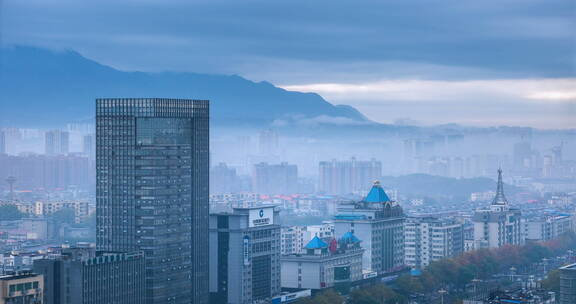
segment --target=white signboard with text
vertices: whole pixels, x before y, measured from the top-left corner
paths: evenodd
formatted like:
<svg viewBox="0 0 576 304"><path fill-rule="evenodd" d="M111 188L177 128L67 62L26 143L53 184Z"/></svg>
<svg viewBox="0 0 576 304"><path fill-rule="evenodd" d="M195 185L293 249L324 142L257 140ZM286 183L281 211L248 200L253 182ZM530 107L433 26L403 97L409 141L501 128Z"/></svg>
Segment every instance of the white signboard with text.
<svg viewBox="0 0 576 304"><path fill-rule="evenodd" d="M262 226L269 225L273 224L274 214L274 208L272 207L268 207L264 208L256 209L251 209L249 212L249 227L257 227Z"/></svg>

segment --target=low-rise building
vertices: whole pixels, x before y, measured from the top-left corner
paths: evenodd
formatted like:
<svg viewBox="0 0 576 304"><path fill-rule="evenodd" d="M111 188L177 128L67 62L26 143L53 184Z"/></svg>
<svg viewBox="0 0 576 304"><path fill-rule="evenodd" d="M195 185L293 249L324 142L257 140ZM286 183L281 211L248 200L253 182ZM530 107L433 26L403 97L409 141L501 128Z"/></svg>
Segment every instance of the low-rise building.
<svg viewBox="0 0 576 304"><path fill-rule="evenodd" d="M281 260L282 266L282 288L307 288L315 290L332 287L340 283L350 283L362 279L362 258L363 250L360 245L360 241L353 233L348 232L339 239L332 239L329 243L316 236L305 246L306 253L282 256Z"/></svg>
<svg viewBox="0 0 576 304"><path fill-rule="evenodd" d="M556 215L552 216L544 216L527 220L525 224L526 234L526 240L539 241L547 241L555 238L572 230L573 225L572 222L573 219L571 215Z"/></svg>
<svg viewBox="0 0 576 304"><path fill-rule="evenodd" d="M18 274L0 276L0 304L43 304L43 290L44 292L43 276L28 272L16 273Z"/></svg>
<svg viewBox="0 0 576 304"><path fill-rule="evenodd" d="M135 304L144 304L146 291L145 282L145 261L143 252L117 253L96 252L93 247L84 247L82 248L64 248L49 255L44 259L34 261L34 272L43 275L45 289L44 296L44 304L114 304L118 303Z"/></svg>
<svg viewBox="0 0 576 304"><path fill-rule="evenodd" d="M283 255L290 254L295 254L302 253L304 249L304 244L307 244L315 236L321 237L321 239L334 237L334 224L330 222L326 222L320 225L298 226L292 226L282 227L281 252Z"/></svg>

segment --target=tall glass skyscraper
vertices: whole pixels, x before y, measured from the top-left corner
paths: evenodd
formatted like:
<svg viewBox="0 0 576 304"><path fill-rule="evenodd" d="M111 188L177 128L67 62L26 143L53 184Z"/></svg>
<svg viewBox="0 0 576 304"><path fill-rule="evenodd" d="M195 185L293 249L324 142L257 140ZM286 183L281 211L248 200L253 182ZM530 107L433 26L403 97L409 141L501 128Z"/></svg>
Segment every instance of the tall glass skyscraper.
<svg viewBox="0 0 576 304"><path fill-rule="evenodd" d="M208 303L208 283L209 149L209 110L208 101L198 100L144 98L140 99L96 99L97 214L97 249L105 251L125 252L140 250L144 252L146 261L146 298L148 304L169 303Z"/></svg>

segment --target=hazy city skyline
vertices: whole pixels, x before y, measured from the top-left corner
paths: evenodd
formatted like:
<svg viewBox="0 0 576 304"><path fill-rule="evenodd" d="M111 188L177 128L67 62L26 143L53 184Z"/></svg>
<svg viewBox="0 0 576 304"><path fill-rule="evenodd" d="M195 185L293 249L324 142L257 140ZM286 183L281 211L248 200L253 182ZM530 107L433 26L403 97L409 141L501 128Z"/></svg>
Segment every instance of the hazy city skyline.
<svg viewBox="0 0 576 304"><path fill-rule="evenodd" d="M0 0L0 303L49 304L493 304L497 303L576 304L576 0L497 0L479 1L435 0L285 1L162 0L88 1L64 0Z"/></svg>

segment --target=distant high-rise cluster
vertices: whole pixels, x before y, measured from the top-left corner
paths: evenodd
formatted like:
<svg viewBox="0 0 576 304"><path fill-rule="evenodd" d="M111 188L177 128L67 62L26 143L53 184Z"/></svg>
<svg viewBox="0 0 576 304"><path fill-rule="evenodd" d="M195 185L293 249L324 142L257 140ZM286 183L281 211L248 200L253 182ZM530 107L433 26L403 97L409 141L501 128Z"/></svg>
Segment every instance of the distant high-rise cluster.
<svg viewBox="0 0 576 304"><path fill-rule="evenodd" d="M285 162L278 164L261 163L254 165L252 177L252 183L253 191L260 194L292 194L298 192L298 170L297 166Z"/></svg>
<svg viewBox="0 0 576 304"><path fill-rule="evenodd" d="M344 161L331 160L333 161L323 161L319 163L319 183L318 191L322 193L331 194L343 194L358 193L366 190L364 185L382 177L382 163L374 159L367 161L359 161L354 158L350 160Z"/></svg>
<svg viewBox="0 0 576 304"><path fill-rule="evenodd" d="M85 157L76 155L55 155L51 156L34 154L18 156L4 154L0 154L0 179L4 180L10 176L16 177L17 181L14 185L15 189L23 190L46 189L44 190L64 189L71 187L76 187L80 189L89 189L93 187L95 177L94 162ZM2 182L0 189L7 187Z"/></svg>

